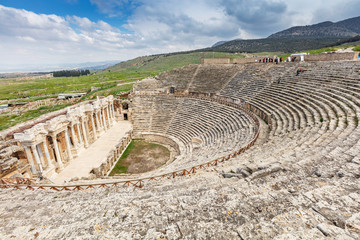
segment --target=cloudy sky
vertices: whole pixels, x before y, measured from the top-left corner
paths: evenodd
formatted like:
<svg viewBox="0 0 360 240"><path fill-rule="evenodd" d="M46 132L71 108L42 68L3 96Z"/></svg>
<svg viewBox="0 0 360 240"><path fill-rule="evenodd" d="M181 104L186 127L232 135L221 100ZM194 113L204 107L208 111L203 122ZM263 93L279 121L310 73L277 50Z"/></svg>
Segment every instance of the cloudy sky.
<svg viewBox="0 0 360 240"><path fill-rule="evenodd" d="M194 49L207 47L221 40L260 38L292 26L311 24L329 20L336 21L360 15L360 5L357 0L210 0L69 0L0 0L0 71L12 70L15 66L91 62L114 60L125 60L145 55Z"/></svg>

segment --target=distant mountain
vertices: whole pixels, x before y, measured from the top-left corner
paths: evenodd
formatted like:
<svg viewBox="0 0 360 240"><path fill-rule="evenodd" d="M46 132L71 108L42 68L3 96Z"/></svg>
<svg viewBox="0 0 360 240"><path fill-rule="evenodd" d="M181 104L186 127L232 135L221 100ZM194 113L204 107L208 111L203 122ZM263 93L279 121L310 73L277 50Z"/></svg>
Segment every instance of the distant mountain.
<svg viewBox="0 0 360 240"><path fill-rule="evenodd" d="M236 39L225 41L219 41L212 45L211 47L216 47L230 41L239 40L243 40L239 38L237 39Z"/></svg>
<svg viewBox="0 0 360 240"><path fill-rule="evenodd" d="M216 42L216 43L211 46L214 47L215 47L223 44L227 42L228 41L220 41Z"/></svg>
<svg viewBox="0 0 360 240"><path fill-rule="evenodd" d="M344 27L352 31L357 33L359 36L360 32L360 17L356 17L354 18L350 18L336 23L336 25L340 27Z"/></svg>
<svg viewBox="0 0 360 240"><path fill-rule="evenodd" d="M267 38L348 38L353 37L360 34L360 17L354 17L356 18L351 18L341 21L335 23L328 21L312 25L291 27L291 28L272 34Z"/></svg>
<svg viewBox="0 0 360 240"><path fill-rule="evenodd" d="M0 73L19 72L48 72L60 70L87 70L85 69L92 70L102 70L116 64L120 62L121 61L104 61L100 62L92 62L80 63L58 64L47 64L43 65L33 64L14 66L16 67L11 66L7 66L1 65L0 68Z"/></svg>
<svg viewBox="0 0 360 240"><path fill-rule="evenodd" d="M264 39L257 39L245 40L237 39L229 41L220 41L208 48L200 50L205 51L239 52L247 52L251 53L258 52L293 52L320 48L340 44L344 42L352 42L353 40L347 40L353 37L355 42L356 36L360 35L360 17L355 17L334 23L329 21L324 22L312 25L291 27L291 28L275 33Z"/></svg>
<svg viewBox="0 0 360 240"><path fill-rule="evenodd" d="M287 53L319 48L326 47L344 39L342 38L314 38L310 39L288 38L281 38L277 39L271 38L263 38L265 39L241 40L233 40L217 46L205 49L202 49L202 51L208 51L231 52L246 52L250 53L263 52L287 52Z"/></svg>
<svg viewBox="0 0 360 240"><path fill-rule="evenodd" d="M102 70L119 63L121 61L104 61L102 62L91 62L76 64L69 64L65 70L69 69L80 70L87 70L85 69L92 70Z"/></svg>

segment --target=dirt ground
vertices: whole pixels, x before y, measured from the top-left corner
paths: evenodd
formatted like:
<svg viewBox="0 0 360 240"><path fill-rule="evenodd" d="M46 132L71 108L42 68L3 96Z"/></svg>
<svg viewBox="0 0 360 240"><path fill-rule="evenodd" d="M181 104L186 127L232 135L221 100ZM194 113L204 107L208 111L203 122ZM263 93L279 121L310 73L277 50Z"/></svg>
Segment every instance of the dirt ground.
<svg viewBox="0 0 360 240"><path fill-rule="evenodd" d="M165 147L161 145L153 143L146 142L142 140L135 140L135 146L130 152L127 158L122 159L122 165L127 167L127 173L133 174L138 173L142 173L153 170L161 166L167 162L170 158L170 151Z"/></svg>

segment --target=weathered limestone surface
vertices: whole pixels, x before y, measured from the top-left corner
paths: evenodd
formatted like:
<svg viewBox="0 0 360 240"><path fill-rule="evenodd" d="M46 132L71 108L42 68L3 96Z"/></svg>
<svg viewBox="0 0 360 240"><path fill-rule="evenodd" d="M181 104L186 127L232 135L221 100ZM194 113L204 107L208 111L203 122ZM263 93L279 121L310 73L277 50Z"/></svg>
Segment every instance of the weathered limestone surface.
<svg viewBox="0 0 360 240"><path fill-rule="evenodd" d="M133 125L135 137L140 136L144 133L149 133L169 136L175 139L181 147L179 156L172 162L158 169L146 174L146 176L174 171L186 168L225 156L245 146L254 139L257 131L257 127L253 119L241 110L215 102L211 102L194 98L167 96L152 96L136 95L132 98L133 108ZM198 143L193 142L194 137L198 139Z"/></svg>
<svg viewBox="0 0 360 240"><path fill-rule="evenodd" d="M265 65L247 66L232 75L223 73L219 75L228 77L206 79L211 86L206 94L216 97L226 96L252 105L271 116L271 130L266 123L260 121L260 136L257 144L244 153L217 167L211 167L191 175L170 179L166 178L146 184L142 189L123 186L66 192L1 189L0 194L0 236L5 239L162 239L360 239L360 162L359 158L360 142L360 62L323 62L319 63L291 63L260 69ZM244 128L251 132L251 123L234 110L205 100L150 95L133 98L133 105L138 108L134 113L134 128L139 134L143 132L169 135L183 140L181 145L188 153L192 152L193 138L201 139L203 146L196 145L196 156L208 156L197 160L210 160L216 153L216 145L222 151L227 151L225 143L237 145L242 134L229 135ZM182 89L205 89L201 84L209 74L192 65L187 71L185 83L179 83ZM308 70L295 77L297 68L304 68ZM197 159L189 157L189 161L179 162L181 166ZM169 165L164 171L172 171L175 165ZM177 80L163 87L176 86ZM215 113L221 113L223 117L218 118Z"/></svg>
<svg viewBox="0 0 360 240"><path fill-rule="evenodd" d="M90 177L90 173L92 169L99 166L106 161L108 155L115 147L118 143L120 139L126 135L132 128L131 123L127 121L120 122L115 122L113 126L98 139L95 143L85 150L81 151L78 157L69 163L60 173L56 175L51 178L52 182L57 184L61 184L74 178L86 178Z"/></svg>
<svg viewBox="0 0 360 240"><path fill-rule="evenodd" d="M27 239L67 239L81 238L92 239L153 239L161 238L172 239L360 239L360 226L359 211L360 201L359 180L348 177L321 178L309 173L308 169L319 163L315 161L305 166L283 166L281 170L252 180L233 178L222 178L216 171L200 172L195 176L174 179L148 185L141 189L125 188L115 188L65 192L31 191L4 190L0 192L0 205L1 213L0 233L4 238Z"/></svg>
<svg viewBox="0 0 360 240"><path fill-rule="evenodd" d="M87 148L99 138L107 129L111 128L115 120L114 97L109 95L108 97L82 103L69 107L64 110L49 114L28 122L20 124L12 128L1 132L0 155L0 177L20 177L44 179L50 178L60 172L75 159L83 148ZM98 155L93 154L94 158ZM116 136L120 139L122 136Z"/></svg>

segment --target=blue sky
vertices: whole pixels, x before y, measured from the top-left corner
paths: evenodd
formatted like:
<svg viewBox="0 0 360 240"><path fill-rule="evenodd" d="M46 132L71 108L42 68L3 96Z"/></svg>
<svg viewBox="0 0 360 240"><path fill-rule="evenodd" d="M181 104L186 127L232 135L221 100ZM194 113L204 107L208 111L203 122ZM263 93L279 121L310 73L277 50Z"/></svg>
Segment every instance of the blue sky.
<svg viewBox="0 0 360 240"><path fill-rule="evenodd" d="M97 0L0 0L0 71L8 71L22 66L106 61L115 60L126 60L139 56L178 51L182 51L208 47L218 41L235 39L240 38L245 39L266 37L275 32L294 26L318 23L324 21L337 21L360 15L360 5L357 0L248 0Z"/></svg>
<svg viewBox="0 0 360 240"><path fill-rule="evenodd" d="M127 19L132 13L133 7L125 5L121 10L121 14L119 9L114 8L114 11L119 11L116 16L111 16L106 12L101 11L96 4L88 0L22 0L0 0L0 4L6 6L21 9L25 9L33 12L39 14L55 14L60 16L64 16L71 15L82 17L86 17L92 21L96 21L103 20L115 27L119 28L127 32L127 29L122 27L123 25L127 23Z"/></svg>

